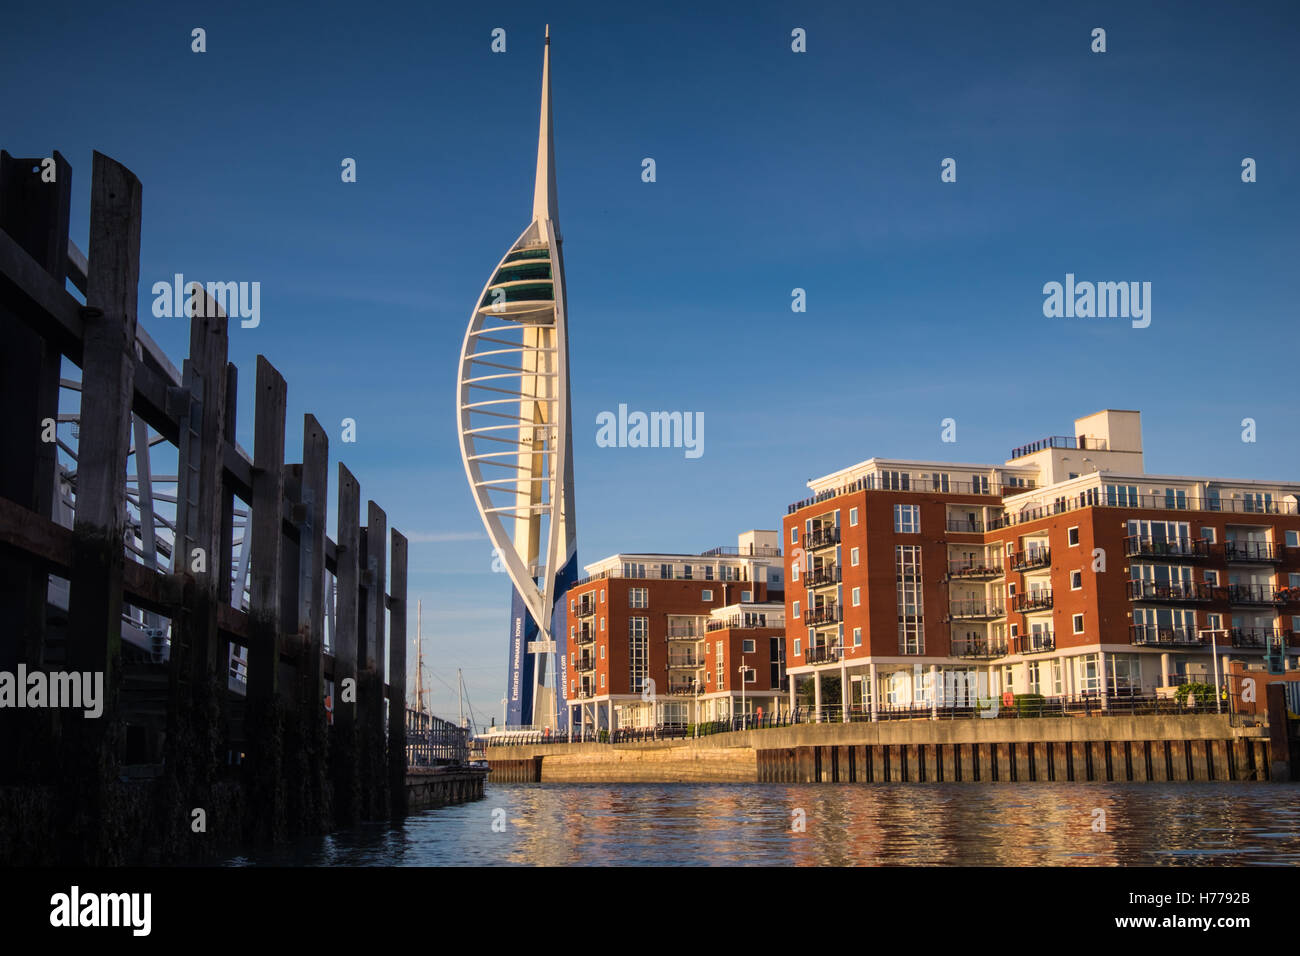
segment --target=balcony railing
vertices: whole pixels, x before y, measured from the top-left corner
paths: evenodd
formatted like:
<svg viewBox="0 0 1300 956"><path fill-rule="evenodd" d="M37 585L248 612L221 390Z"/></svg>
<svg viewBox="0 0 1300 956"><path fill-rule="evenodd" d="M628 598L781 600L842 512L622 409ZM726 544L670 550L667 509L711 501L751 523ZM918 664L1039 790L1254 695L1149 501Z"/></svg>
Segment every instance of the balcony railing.
<svg viewBox="0 0 1300 956"><path fill-rule="evenodd" d="M810 647L805 651L804 660L806 664L816 664L832 662L837 662L840 658L840 647L836 645L821 645Z"/></svg>
<svg viewBox="0 0 1300 956"><path fill-rule="evenodd" d="M842 621L842 608L837 602L828 602L828 603L813 607L809 607L804 613L804 625L810 627L818 626Z"/></svg>
<svg viewBox="0 0 1300 956"><path fill-rule="evenodd" d="M684 668L695 669L701 666L702 662L701 659L693 655L687 655L676 657L670 655L667 662L667 667L671 669L680 669Z"/></svg>
<svg viewBox="0 0 1300 956"><path fill-rule="evenodd" d="M768 547L753 545L749 545L745 547L733 546L720 546L702 552L702 556L742 556L765 557L781 557L780 547Z"/></svg>
<svg viewBox="0 0 1300 956"><path fill-rule="evenodd" d="M892 492L989 496L996 497L1018 494L1035 489L1035 483L1026 479L1020 484L1001 484L987 480L935 482L933 478L927 479L908 473L906 483L876 475L864 476L840 487L819 492L815 496L792 503L788 506L787 513L792 514L802 509L845 495L863 491L887 490Z"/></svg>
<svg viewBox="0 0 1300 956"><path fill-rule="evenodd" d="M595 668L595 657L590 655L584 655L578 658L577 667L579 673L592 672Z"/></svg>
<svg viewBox="0 0 1300 956"><path fill-rule="evenodd" d="M669 682L667 693L672 696L695 696L697 685L693 683Z"/></svg>
<svg viewBox="0 0 1300 956"><path fill-rule="evenodd" d="M1194 539L1154 540L1148 537L1134 535L1125 537L1125 555L1131 557L1190 559L1200 559L1209 557L1209 542L1202 539Z"/></svg>
<svg viewBox="0 0 1300 956"><path fill-rule="evenodd" d="M975 579L985 578L990 579L999 577L1003 575L1003 566L999 563L984 564L958 561L949 563L949 575L956 578Z"/></svg>
<svg viewBox="0 0 1300 956"><path fill-rule="evenodd" d="M954 620L991 620L1004 616L1004 608L995 602L977 599L950 601L949 610L949 617Z"/></svg>
<svg viewBox="0 0 1300 956"><path fill-rule="evenodd" d="M1108 495L1105 489L1094 488L1075 495L1063 496L1052 501L1034 505L1027 505L1014 512L991 518L988 523L989 531L1033 522L1044 518L1090 507L1162 511L1200 511L1204 512L1285 515L1296 515L1300 510L1294 502L1280 501L1266 503L1240 499L1182 498L1171 500L1166 495Z"/></svg>
<svg viewBox="0 0 1300 956"><path fill-rule="evenodd" d="M1273 605L1284 602L1279 596L1278 589L1268 584L1231 584L1227 587L1229 604L1240 605Z"/></svg>
<svg viewBox="0 0 1300 956"><path fill-rule="evenodd" d="M1045 588L1016 594L1012 598L1012 611L1019 613L1028 613L1049 610L1053 607L1053 591Z"/></svg>
<svg viewBox="0 0 1300 956"><path fill-rule="evenodd" d="M1176 603L1189 602L1207 602L1215 599L1215 588L1200 582L1180 582L1162 583L1151 581L1130 580L1127 585L1129 600L1138 600Z"/></svg>
<svg viewBox="0 0 1300 956"><path fill-rule="evenodd" d="M576 605L576 617L581 618L588 617L594 614L596 609L596 602L587 600L579 600Z"/></svg>
<svg viewBox="0 0 1300 956"><path fill-rule="evenodd" d="M728 629L784 628L784 614L762 612L763 613L748 613L731 615L724 618L713 618L706 622L707 632Z"/></svg>
<svg viewBox="0 0 1300 956"><path fill-rule="evenodd" d="M1229 634L1229 639L1232 647L1263 649L1282 640L1287 633L1279 629L1263 627L1251 627L1247 628L1231 628Z"/></svg>
<svg viewBox="0 0 1300 956"><path fill-rule="evenodd" d="M947 531L957 533L982 533L984 530L984 524L982 519L976 518L972 519L968 518L947 518Z"/></svg>
<svg viewBox="0 0 1300 956"><path fill-rule="evenodd" d="M805 547L807 551L815 551L838 545L841 539L839 526L826 526L809 532L805 537Z"/></svg>
<svg viewBox="0 0 1300 956"><path fill-rule="evenodd" d="M1081 436L1050 436L1043 439L1013 449L1009 459L1014 460L1049 448L1062 449L1089 450L1107 450L1108 444L1105 439L1093 438L1088 438Z"/></svg>
<svg viewBox="0 0 1300 956"><path fill-rule="evenodd" d="M1009 560L1013 571L1021 572L1050 566L1051 560L1051 549L1046 547L1032 548L1025 551L1014 553Z"/></svg>
<svg viewBox="0 0 1300 956"><path fill-rule="evenodd" d="M804 587L809 590L839 584L842 576L842 569L837 565L820 568L805 572L803 579Z"/></svg>
<svg viewBox="0 0 1300 956"><path fill-rule="evenodd" d="M1049 652L1055 650L1054 633L1049 631L1041 631L1012 638L1010 642L1012 654L1029 654Z"/></svg>
<svg viewBox="0 0 1300 956"><path fill-rule="evenodd" d="M589 644L595 642L595 629L585 626L580 628L577 633L577 644L582 645Z"/></svg>
<svg viewBox="0 0 1300 956"><path fill-rule="evenodd" d="M670 624L667 629L667 640L699 641L705 636L704 629L698 625L674 625Z"/></svg>
<svg viewBox="0 0 1300 956"><path fill-rule="evenodd" d="M1225 542L1225 557L1227 561L1253 563L1270 563L1279 562L1284 558L1280 551L1274 544L1267 542L1238 542L1230 540Z"/></svg>
<svg viewBox="0 0 1300 956"><path fill-rule="evenodd" d="M1004 656L1008 653L1006 641L993 641L982 639L954 638L951 647L951 653L953 657L976 659L992 659Z"/></svg>
<svg viewBox="0 0 1300 956"><path fill-rule="evenodd" d="M1181 627L1164 627L1152 625L1138 625L1130 627L1130 642L1135 645L1198 646L1209 644L1209 637L1198 634L1195 628Z"/></svg>

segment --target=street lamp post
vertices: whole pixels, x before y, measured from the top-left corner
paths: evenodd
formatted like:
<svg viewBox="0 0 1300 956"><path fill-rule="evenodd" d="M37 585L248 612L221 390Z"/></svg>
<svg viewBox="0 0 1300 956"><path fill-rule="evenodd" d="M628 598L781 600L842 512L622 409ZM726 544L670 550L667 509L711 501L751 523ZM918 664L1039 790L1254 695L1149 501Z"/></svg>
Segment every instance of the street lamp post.
<svg viewBox="0 0 1300 956"><path fill-rule="evenodd" d="M746 681L745 677L747 669L745 663L743 651L739 671L742 694L742 728L747 728L746 688L745 690Z"/></svg>
<svg viewBox="0 0 1300 956"><path fill-rule="evenodd" d="M1206 629L1199 630L1198 634L1203 637L1207 633L1211 636L1212 646L1212 662L1214 678L1216 709L1216 713L1222 713L1218 660L1217 655L1217 633L1227 633L1226 629Z"/></svg>

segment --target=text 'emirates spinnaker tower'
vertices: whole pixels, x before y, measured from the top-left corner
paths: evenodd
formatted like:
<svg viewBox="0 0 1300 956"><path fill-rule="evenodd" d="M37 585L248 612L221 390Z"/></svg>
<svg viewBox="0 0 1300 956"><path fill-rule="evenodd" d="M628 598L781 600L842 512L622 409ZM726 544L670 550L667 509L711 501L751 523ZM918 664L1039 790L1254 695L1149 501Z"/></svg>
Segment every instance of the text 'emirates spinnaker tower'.
<svg viewBox="0 0 1300 956"><path fill-rule="evenodd" d="M565 286L557 208L550 97L548 28L544 55L539 139L532 220L495 268L474 308L461 351L457 399L461 452L474 499L500 561L513 583L506 726L550 727L557 732L567 730L567 618L565 596L577 575Z"/></svg>

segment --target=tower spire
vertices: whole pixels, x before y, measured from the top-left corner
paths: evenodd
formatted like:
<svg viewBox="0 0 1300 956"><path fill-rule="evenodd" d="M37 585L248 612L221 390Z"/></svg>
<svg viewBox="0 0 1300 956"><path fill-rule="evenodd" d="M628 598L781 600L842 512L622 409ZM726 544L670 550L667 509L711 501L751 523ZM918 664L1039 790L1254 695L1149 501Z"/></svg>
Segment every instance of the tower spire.
<svg viewBox="0 0 1300 956"><path fill-rule="evenodd" d="M549 26L547 24L545 37L537 164L533 210L533 219L539 221L549 219L555 226L558 235L558 210L557 206L550 91Z"/></svg>

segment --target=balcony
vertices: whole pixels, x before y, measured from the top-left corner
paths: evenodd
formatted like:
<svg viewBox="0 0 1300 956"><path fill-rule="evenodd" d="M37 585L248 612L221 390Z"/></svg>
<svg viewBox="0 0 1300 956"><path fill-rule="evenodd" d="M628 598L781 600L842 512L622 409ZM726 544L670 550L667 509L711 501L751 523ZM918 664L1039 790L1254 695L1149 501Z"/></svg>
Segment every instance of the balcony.
<svg viewBox="0 0 1300 956"><path fill-rule="evenodd" d="M590 617L595 613L596 605L596 601L584 598L577 601L575 614L579 618Z"/></svg>
<svg viewBox="0 0 1300 956"><path fill-rule="evenodd" d="M829 602L818 606L808 608L804 613L804 625L810 627L842 622L842 608L838 603Z"/></svg>
<svg viewBox="0 0 1300 956"><path fill-rule="evenodd" d="M991 620L1004 617L1004 608L995 602L976 599L970 600L961 600L950 602L949 609L949 619L954 620Z"/></svg>
<svg viewBox="0 0 1300 956"><path fill-rule="evenodd" d="M839 526L824 526L808 533L805 537L805 551L814 552L838 545L841 539Z"/></svg>
<svg viewBox="0 0 1300 956"><path fill-rule="evenodd" d="M1051 652L1055 650L1054 633L1049 631L1041 631L1012 638L1010 644L1012 653L1022 655Z"/></svg>
<svg viewBox="0 0 1300 956"><path fill-rule="evenodd" d="M747 612L723 618L713 618L706 622L706 632L712 632L723 629L748 629L769 628L776 629L784 627L784 615L780 613L754 612Z"/></svg>
<svg viewBox="0 0 1300 956"><path fill-rule="evenodd" d="M842 570L838 565L831 565L805 572L803 579L804 587L809 590L836 585L841 582Z"/></svg>
<svg viewBox="0 0 1300 956"><path fill-rule="evenodd" d="M1173 582L1168 584L1151 581L1141 581L1131 580L1127 583L1129 600L1137 600L1168 603L1207 602L1215 599L1214 588L1199 582Z"/></svg>
<svg viewBox="0 0 1300 956"><path fill-rule="evenodd" d="M667 639L671 641L683 640L684 641L698 641L704 637L704 631L699 625L695 624L684 625L680 624L669 624L667 630Z"/></svg>
<svg viewBox="0 0 1300 956"><path fill-rule="evenodd" d="M1135 535L1125 537L1125 556L1158 559L1203 559L1209 557L1209 542L1201 539L1154 540L1150 538Z"/></svg>
<svg viewBox="0 0 1300 956"><path fill-rule="evenodd" d="M1003 576L1003 566L997 563L988 565L968 562L949 562L949 577L971 580L986 579L993 579Z"/></svg>
<svg viewBox="0 0 1300 956"><path fill-rule="evenodd" d="M579 646L595 643L595 629L583 624L578 630L576 639Z"/></svg>
<svg viewBox="0 0 1300 956"><path fill-rule="evenodd" d="M1274 544L1267 542L1241 542L1228 540L1225 544L1225 557L1228 562L1251 563L1277 563L1283 561L1283 553Z"/></svg>
<svg viewBox="0 0 1300 956"><path fill-rule="evenodd" d="M694 655L682 655L678 656L670 655L667 662L668 669L698 669L702 664L701 659Z"/></svg>
<svg viewBox="0 0 1300 956"><path fill-rule="evenodd" d="M677 682L669 681L667 692L670 696L695 696L697 685L693 682Z"/></svg>
<svg viewBox="0 0 1300 956"><path fill-rule="evenodd" d="M1249 628L1232 628L1229 633L1229 639L1232 647L1264 649L1282 640L1285 633L1279 629L1263 627L1251 627Z"/></svg>
<svg viewBox="0 0 1300 956"><path fill-rule="evenodd" d="M1012 610L1017 613L1029 613L1050 610L1053 606L1053 593L1051 589L1044 588L1016 594L1012 598Z"/></svg>
<svg viewBox="0 0 1300 956"><path fill-rule="evenodd" d="M978 518L973 519L965 518L948 518L946 525L948 532L957 533L970 533L974 534L983 533L985 529L983 521Z"/></svg>
<svg viewBox="0 0 1300 956"><path fill-rule="evenodd" d="M951 656L969 659L982 659L986 660L1001 657L1007 655L1007 645L1005 641L991 641L983 639L954 638L951 645Z"/></svg>
<svg viewBox="0 0 1300 956"><path fill-rule="evenodd" d="M577 669L579 673L586 673L594 671L595 667L595 659L594 655L581 655L577 661Z"/></svg>
<svg viewBox="0 0 1300 956"><path fill-rule="evenodd" d="M1271 606L1282 603L1286 600L1279 596L1279 590L1268 584L1234 584L1227 587L1229 604L1243 606Z"/></svg>
<svg viewBox="0 0 1300 956"><path fill-rule="evenodd" d="M838 662L840 658L840 647L831 645L810 646L805 652L804 661L808 664L817 664Z"/></svg>
<svg viewBox="0 0 1300 956"><path fill-rule="evenodd" d="M596 695L594 684L584 683L579 690L579 699L587 699L594 698Z"/></svg>
<svg viewBox="0 0 1300 956"><path fill-rule="evenodd" d="M1051 549L1046 547L1028 549L1022 552L1016 552L1011 556L1010 563L1013 571L1022 572L1051 566Z"/></svg>
<svg viewBox="0 0 1300 956"><path fill-rule="evenodd" d="M1130 642L1135 645L1144 646L1170 646L1197 647L1209 644L1209 639L1198 634L1194 628L1180 627L1161 627L1153 625L1138 625L1130 627Z"/></svg>

